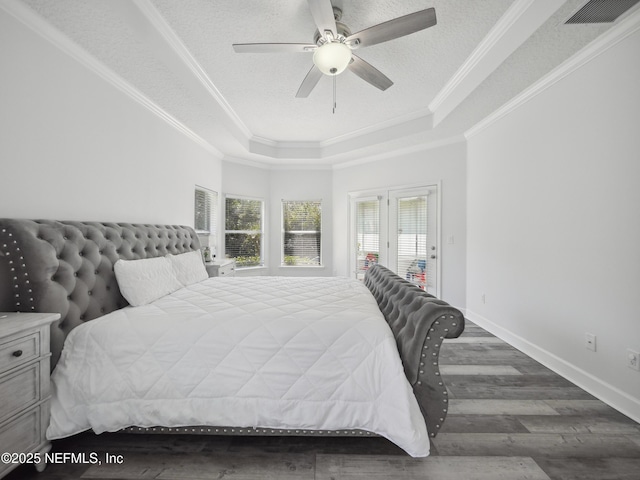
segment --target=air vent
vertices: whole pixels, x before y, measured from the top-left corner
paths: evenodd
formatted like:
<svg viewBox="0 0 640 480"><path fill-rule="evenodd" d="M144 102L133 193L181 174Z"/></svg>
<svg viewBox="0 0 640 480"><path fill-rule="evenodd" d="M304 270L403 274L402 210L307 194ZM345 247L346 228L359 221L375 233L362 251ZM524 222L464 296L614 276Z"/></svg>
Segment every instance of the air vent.
<svg viewBox="0 0 640 480"><path fill-rule="evenodd" d="M590 0L584 6L565 22L567 24L583 24L606 23L614 22L618 17L637 4L640 0Z"/></svg>

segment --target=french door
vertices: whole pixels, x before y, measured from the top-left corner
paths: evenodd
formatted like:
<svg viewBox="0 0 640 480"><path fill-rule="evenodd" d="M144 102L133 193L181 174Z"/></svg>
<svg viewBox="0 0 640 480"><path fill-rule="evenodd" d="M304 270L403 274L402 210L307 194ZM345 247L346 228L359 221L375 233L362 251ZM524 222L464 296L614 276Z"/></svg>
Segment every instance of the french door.
<svg viewBox="0 0 640 480"><path fill-rule="evenodd" d="M375 263L381 263L402 277L415 284L429 293L439 296L439 222L438 185L431 185L422 187L384 191L369 195L351 194L351 246L350 250L352 271L356 278L362 279L369 267Z"/></svg>

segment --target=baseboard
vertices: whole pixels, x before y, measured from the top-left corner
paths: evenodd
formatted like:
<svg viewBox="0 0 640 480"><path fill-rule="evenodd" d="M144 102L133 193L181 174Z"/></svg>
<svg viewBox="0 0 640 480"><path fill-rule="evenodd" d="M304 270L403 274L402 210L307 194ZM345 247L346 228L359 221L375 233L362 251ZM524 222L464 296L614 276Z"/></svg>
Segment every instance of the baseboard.
<svg viewBox="0 0 640 480"><path fill-rule="evenodd" d="M530 342L509 330L504 328L468 309L465 309L465 318L488 331L575 384L589 393L640 424L640 399L635 398L617 388L568 362L548 351Z"/></svg>

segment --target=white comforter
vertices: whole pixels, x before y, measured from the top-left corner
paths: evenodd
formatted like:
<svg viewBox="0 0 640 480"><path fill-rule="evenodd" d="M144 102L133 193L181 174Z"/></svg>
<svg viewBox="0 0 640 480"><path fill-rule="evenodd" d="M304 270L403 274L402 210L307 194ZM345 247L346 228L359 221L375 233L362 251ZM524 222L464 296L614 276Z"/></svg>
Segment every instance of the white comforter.
<svg viewBox="0 0 640 480"><path fill-rule="evenodd" d="M51 420L46 436L52 440L90 429L98 433L134 426L176 426L199 425L315 429L364 429L384 436L415 457L429 454L429 441L423 417L404 373L393 335L366 287L354 280L342 278L253 277L249 278L212 278L177 291L150 304L122 309L75 328L66 340L61 358L53 374Z"/></svg>

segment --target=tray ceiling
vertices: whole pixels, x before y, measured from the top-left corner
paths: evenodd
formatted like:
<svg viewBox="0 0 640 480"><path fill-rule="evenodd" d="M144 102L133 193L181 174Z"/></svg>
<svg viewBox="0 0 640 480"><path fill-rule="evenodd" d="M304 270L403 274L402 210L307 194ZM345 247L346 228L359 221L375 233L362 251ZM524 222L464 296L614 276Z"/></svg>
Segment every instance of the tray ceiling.
<svg viewBox="0 0 640 480"><path fill-rule="evenodd" d="M586 1L470 0L333 0L343 11L342 20L352 32L429 7L436 8L437 25L426 30L357 51L358 55L387 75L395 84L383 93L347 71L336 78L337 110L332 114L332 78L324 76L308 98L295 98L295 93L312 65L312 54L238 54L232 50L232 43L274 42L313 43L315 26L306 0L245 0L241 2L202 0L111 0L103 3L80 0L12 0L3 7L36 29L47 27L49 36L90 63L99 63L109 75L130 88L221 158L270 164L333 165L410 148L421 148L455 139L609 29L612 24L567 25L563 24Z"/></svg>

